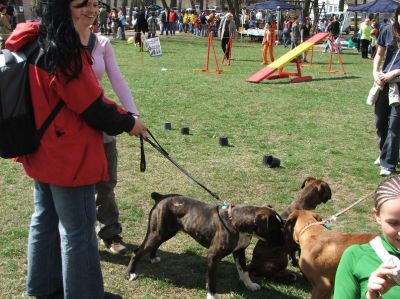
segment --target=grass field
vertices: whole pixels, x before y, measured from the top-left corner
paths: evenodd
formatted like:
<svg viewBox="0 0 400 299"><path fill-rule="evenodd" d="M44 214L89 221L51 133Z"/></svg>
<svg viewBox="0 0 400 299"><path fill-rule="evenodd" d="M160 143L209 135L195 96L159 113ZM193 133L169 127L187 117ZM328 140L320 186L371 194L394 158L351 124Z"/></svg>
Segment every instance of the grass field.
<svg viewBox="0 0 400 299"><path fill-rule="evenodd" d="M113 42L120 67L131 88L143 119L160 142L181 165L225 200L242 205L271 205L280 212L290 203L297 193L303 180L308 176L322 178L330 184L334 198L325 205L318 207L318 212L325 217L331 216L365 194L374 190L381 179L373 162L378 155L374 123L373 109L364 103L372 82L372 60L363 60L354 50L345 50L343 54L347 75L327 74L329 55L315 51L313 67L303 69L304 75L313 75L314 81L291 85L288 79L265 81L260 84L248 84L245 79L261 68L261 44L248 41L234 43L232 64L219 75L193 71L204 67L208 39L189 36L166 37L161 38L163 57L154 58L121 41ZM119 159L119 179L116 194L119 205L124 239L130 246L126 256L112 256L100 245L102 267L106 289L120 294L127 298L205 298L206 250L185 235L180 234L162 246L160 252L162 263L151 266L145 258L139 265L140 279L130 283L125 280L124 275L132 250L141 243L145 235L148 213L153 203L150 197L150 192L179 193L214 204L215 200L186 177L150 146L146 144L147 172L139 173L140 152L138 139L123 135L118 137ZM26 270L26 249L29 223L32 210L32 180L26 176L20 165L6 160L0 160L0 298L24 298ZM303 277L294 285L274 284L262 279L255 280L264 287L259 292L251 293L239 282L233 259L228 256L218 268L218 292L222 298L308 298L310 289ZM375 230L377 226L371 216L372 202L370 198L343 216L333 225L335 230L364 232ZM282 167L273 169L263 166L262 161L264 154L271 154L282 159ZM218 138L221 134L229 138L230 147L219 147ZM107 80L104 84L107 95L116 99ZM190 128L191 136L180 135L182 125ZM165 131L162 124L167 121L172 122L173 131ZM218 57L222 57L219 42L216 38L214 42ZM280 45L275 51L277 57L287 51ZM246 254L250 260L253 241ZM287 70L295 68L287 65Z"/></svg>

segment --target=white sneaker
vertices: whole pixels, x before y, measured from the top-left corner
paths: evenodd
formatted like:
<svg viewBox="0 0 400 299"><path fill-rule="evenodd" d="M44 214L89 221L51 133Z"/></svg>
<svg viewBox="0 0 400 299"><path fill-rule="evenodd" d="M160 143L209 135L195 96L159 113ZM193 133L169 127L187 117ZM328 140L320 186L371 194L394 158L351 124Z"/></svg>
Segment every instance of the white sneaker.
<svg viewBox="0 0 400 299"><path fill-rule="evenodd" d="M380 166L380 157L379 157L374 161L374 165L379 166Z"/></svg>
<svg viewBox="0 0 400 299"><path fill-rule="evenodd" d="M390 176L392 173L392 171L384 167L381 167L380 174L380 176Z"/></svg>

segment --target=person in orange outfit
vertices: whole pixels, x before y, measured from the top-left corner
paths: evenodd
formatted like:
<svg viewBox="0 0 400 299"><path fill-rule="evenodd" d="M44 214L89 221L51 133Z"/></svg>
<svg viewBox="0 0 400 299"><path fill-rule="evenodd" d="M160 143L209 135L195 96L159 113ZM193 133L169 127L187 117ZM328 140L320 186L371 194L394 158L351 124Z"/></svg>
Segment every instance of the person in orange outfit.
<svg viewBox="0 0 400 299"><path fill-rule="evenodd" d="M262 42L263 46L262 58L263 60L262 64L268 64L267 56L267 52L269 51L270 59L272 63L274 60L273 49L275 42L275 29L274 31L272 24L271 26L271 22L266 22L265 26L265 30L264 37Z"/></svg>

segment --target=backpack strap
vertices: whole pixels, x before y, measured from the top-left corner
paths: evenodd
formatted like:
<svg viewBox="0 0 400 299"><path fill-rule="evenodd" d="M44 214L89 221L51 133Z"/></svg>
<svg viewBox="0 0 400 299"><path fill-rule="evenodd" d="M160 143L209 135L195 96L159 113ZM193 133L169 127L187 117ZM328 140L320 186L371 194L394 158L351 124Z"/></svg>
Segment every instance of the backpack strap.
<svg viewBox="0 0 400 299"><path fill-rule="evenodd" d="M95 34L92 32L91 31L88 43L87 48L89 51L91 55L93 51L96 43L97 38Z"/></svg>
<svg viewBox="0 0 400 299"><path fill-rule="evenodd" d="M27 45L23 48L23 52L27 58L31 57L36 51L39 47L39 43L38 39L34 40L34 41Z"/></svg>
<svg viewBox="0 0 400 299"><path fill-rule="evenodd" d="M45 132L49 126L61 109L65 104L61 99L60 100L50 114L43 123L39 130L37 132L37 136L39 139L40 140L43 136Z"/></svg>

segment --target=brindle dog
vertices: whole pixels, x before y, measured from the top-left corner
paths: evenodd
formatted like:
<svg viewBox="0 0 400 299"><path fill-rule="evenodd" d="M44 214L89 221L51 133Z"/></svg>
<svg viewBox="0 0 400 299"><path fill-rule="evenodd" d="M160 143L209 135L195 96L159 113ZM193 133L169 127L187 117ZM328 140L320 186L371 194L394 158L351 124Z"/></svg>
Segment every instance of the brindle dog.
<svg viewBox="0 0 400 299"><path fill-rule="evenodd" d="M297 266L297 259L295 254L298 249L292 242L286 242L285 246L273 245L261 240L259 240L254 248L252 260L248 268L251 275L264 277L286 283L293 282L296 278L295 274L282 270L285 270L288 264L288 255L290 255L293 265ZM293 210L314 210L316 206L322 203L326 203L331 197L331 190L329 184L321 180L311 177L307 177L302 184L301 189L297 197L280 216L285 220ZM290 236L286 236L289 240L290 240Z"/></svg>
<svg viewBox="0 0 400 299"><path fill-rule="evenodd" d="M160 258L156 256L156 252L160 245L174 236L180 231L185 232L203 246L208 248L207 259L207 275L206 280L207 298L216 298L216 271L218 262L223 258L231 253L233 254L240 278L248 289L255 291L260 289L259 285L251 281L246 267L245 252L253 236L265 240L270 244L283 244L283 223L281 218L271 207L243 206L230 207L225 209L219 206L211 205L179 195L163 195L156 193L152 193L152 197L156 202L149 215L148 228L146 236L143 242L136 250L128 266L128 280L133 280L137 277L136 270L137 263L146 253L150 253L151 262L159 262Z"/></svg>

